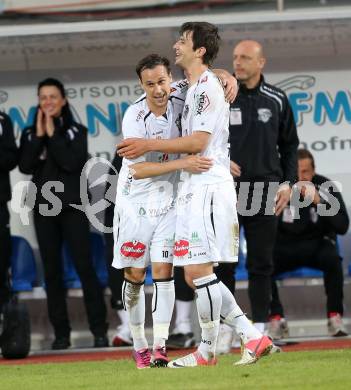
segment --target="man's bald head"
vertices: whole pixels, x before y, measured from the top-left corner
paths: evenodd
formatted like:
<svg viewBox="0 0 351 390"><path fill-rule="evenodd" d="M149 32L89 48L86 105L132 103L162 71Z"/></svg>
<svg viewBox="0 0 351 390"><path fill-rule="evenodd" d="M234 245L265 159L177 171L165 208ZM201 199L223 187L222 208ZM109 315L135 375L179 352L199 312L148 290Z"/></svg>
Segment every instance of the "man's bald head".
<svg viewBox="0 0 351 390"><path fill-rule="evenodd" d="M265 60L262 46L259 42L252 40L243 40L238 43L234 48L233 53L233 65L235 74L238 80L245 84L249 88L254 88L259 82L262 70L265 64Z"/></svg>

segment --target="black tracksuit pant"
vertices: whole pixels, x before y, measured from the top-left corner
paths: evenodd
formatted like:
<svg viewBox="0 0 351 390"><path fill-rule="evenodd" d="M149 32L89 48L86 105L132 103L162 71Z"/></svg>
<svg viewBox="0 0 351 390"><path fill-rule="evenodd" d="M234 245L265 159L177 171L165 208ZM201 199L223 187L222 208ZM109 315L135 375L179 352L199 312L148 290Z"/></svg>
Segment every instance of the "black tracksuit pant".
<svg viewBox="0 0 351 390"><path fill-rule="evenodd" d="M322 239L303 240L298 240L291 242L278 241L274 253L274 276L284 272L291 271L302 266L320 269L324 274L324 283L327 300L327 314L331 312L335 312L343 314L343 272L341 259L338 253L335 243L328 239ZM279 315L284 316L283 308L279 298L276 282L273 277L271 311L271 315Z"/></svg>
<svg viewBox="0 0 351 390"><path fill-rule="evenodd" d="M239 216L239 224L244 230L247 246L247 254L246 265L248 272L248 291L252 314L252 318L253 322L268 322L269 310L271 298L271 277L273 270L273 251L274 247L278 221L277 217L273 215L266 215L258 214L251 216Z"/></svg>
<svg viewBox="0 0 351 390"><path fill-rule="evenodd" d="M43 262L45 278L49 318L53 326L56 337L69 336L70 332L70 327L67 309L66 296L66 291L64 286L63 277L62 245L64 240L66 241L76 269L81 281L84 297L84 301L90 329L94 336L101 336L105 335L107 331L106 314L106 308L102 288L99 283L94 269L92 264L89 225L87 218L82 212L69 207L62 209L59 215L51 217L40 215L36 209L34 213L34 221L41 257Z"/></svg>
<svg viewBox="0 0 351 390"><path fill-rule="evenodd" d="M9 275L8 273L10 265L11 249L11 241L9 223L9 213L7 203L0 202L0 207L0 312L3 305L9 300L10 296Z"/></svg>

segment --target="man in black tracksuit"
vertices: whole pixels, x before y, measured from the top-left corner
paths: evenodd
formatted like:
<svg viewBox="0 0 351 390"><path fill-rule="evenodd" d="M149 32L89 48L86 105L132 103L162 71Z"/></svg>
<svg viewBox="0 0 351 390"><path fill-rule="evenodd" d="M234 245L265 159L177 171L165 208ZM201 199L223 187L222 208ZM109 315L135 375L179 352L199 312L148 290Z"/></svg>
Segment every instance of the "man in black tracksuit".
<svg viewBox="0 0 351 390"><path fill-rule="evenodd" d="M336 234L346 234L349 226L349 217L341 194L332 182L324 176L316 174L313 156L308 150L300 149L298 153L298 170L299 182L293 189L296 194L279 218L278 233L274 253L274 272L273 276L305 266L322 270L324 274L324 282L327 299L327 312L329 333L333 336L346 336L347 332L342 322L343 308L343 272L341 258L338 251L336 240ZM280 329L285 327L283 307L279 299L276 283L273 281L272 289L271 316L270 328L273 338L280 338ZM309 199L310 203L307 207L297 209L298 204L294 204L294 199L301 203L305 199ZM327 214L323 212L323 208L331 211Z"/></svg>
<svg viewBox="0 0 351 390"><path fill-rule="evenodd" d="M18 152L14 137L12 122L8 115L0 112L0 314L2 311L2 307L10 299L10 288L8 278L8 271L10 266L11 246L11 242L9 222L9 213L7 203L11 198L11 190L9 172L17 166Z"/></svg>
<svg viewBox="0 0 351 390"><path fill-rule="evenodd" d="M277 217L282 211L289 200L291 191L291 185L295 183L297 174L297 156L298 138L292 111L285 93L281 90L265 82L264 78L261 73L265 63L262 47L257 41L242 41L234 48L233 61L235 75L239 83L239 91L236 99L230 108L230 140L231 172L237 184L239 224L243 227L247 243L247 257L246 264L249 276L249 286L248 290L252 312L252 319L260 331L264 331L264 324L268 321L271 290L271 276L273 268L272 256L277 226Z"/></svg>
<svg viewBox="0 0 351 390"><path fill-rule="evenodd" d="M108 343L107 336L106 309L102 288L99 283L92 262L91 254L89 221L84 213L70 205L81 205L80 192L80 181L81 173L88 156L86 127L74 121L63 85L57 79L47 79L38 84L38 92L39 104L34 125L24 130L21 138L19 167L22 173L34 175L32 179L37 189L34 210L34 223L40 252L44 268L49 317L55 331L55 340L52 345L52 349L67 349L70 345L70 326L67 309L65 288L63 278L62 244L66 241L82 285L86 310L90 329L94 336L94 347L106 347Z"/></svg>

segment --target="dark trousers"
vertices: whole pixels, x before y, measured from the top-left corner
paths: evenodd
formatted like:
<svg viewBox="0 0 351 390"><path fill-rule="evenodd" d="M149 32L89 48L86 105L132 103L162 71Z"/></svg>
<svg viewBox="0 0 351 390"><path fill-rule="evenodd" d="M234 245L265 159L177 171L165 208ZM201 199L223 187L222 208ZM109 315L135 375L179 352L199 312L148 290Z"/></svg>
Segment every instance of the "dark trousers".
<svg viewBox="0 0 351 390"><path fill-rule="evenodd" d="M186 301L192 301L194 298L194 293L193 289L189 287L185 280L184 275L184 267L174 267L175 296L177 300ZM216 274L218 279L224 283L232 293L234 296L235 284L234 275L235 263L221 263L213 269Z"/></svg>
<svg viewBox="0 0 351 390"><path fill-rule="evenodd" d="M11 242L9 222L9 213L7 203L0 203L0 311L1 313L2 306L9 300L10 296L9 276L9 272L11 252Z"/></svg>
<svg viewBox="0 0 351 390"><path fill-rule="evenodd" d="M76 269L81 281L84 297L84 302L87 314L90 330L96 336L100 336L105 335L107 330L106 315L106 308L102 288L99 283L94 269L92 264L89 225L88 221L85 215L81 212L72 208L67 208L62 210L59 215L52 217L43 216L36 210L34 214L34 221L41 257L43 262L45 278L49 318L53 326L56 337L69 336L70 332L70 325L67 311L66 292L63 281L63 270L62 249L63 241L66 241Z"/></svg>
<svg viewBox="0 0 351 390"><path fill-rule="evenodd" d="M122 296L122 287L124 279L124 269L117 269L112 266L114 246L114 239L112 233L104 233L106 248L106 258L108 274L108 283L112 294L111 299L111 307L114 309L121 310L123 309ZM112 227L113 223L114 209L114 204L112 204L105 210L105 226Z"/></svg>
<svg viewBox="0 0 351 390"><path fill-rule="evenodd" d="M278 221L276 215L264 215L260 213L252 216L239 216L239 226L243 227L247 244L247 254L246 265L248 272L248 291L252 314L252 318L253 322L268 322L269 310L271 298L271 277L273 270L273 251L274 247Z"/></svg>
<svg viewBox="0 0 351 390"><path fill-rule="evenodd" d="M343 315L343 272L341 259L338 253L335 243L328 239L321 239L298 241L287 243L280 243L278 240L274 253L274 271L272 285L271 315L279 315L284 316L283 308L280 301L277 287L274 276L284 272L290 271L303 266L319 269L324 272L324 281L325 291L327 298L327 314L331 312L337 312Z"/></svg>

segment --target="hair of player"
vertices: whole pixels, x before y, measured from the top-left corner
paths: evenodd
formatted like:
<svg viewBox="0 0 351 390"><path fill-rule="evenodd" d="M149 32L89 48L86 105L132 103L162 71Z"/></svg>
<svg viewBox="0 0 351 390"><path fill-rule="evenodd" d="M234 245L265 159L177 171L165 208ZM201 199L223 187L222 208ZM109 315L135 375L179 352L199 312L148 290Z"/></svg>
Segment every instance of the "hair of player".
<svg viewBox="0 0 351 390"><path fill-rule="evenodd" d="M306 149L298 149L297 154L298 161L299 160L306 159L310 159L311 161L312 168L315 169L315 165L314 158L311 152Z"/></svg>
<svg viewBox="0 0 351 390"><path fill-rule="evenodd" d="M141 72L147 69L154 69L155 67L160 65L165 67L169 76L171 74L170 61L165 57L163 57L157 54L150 54L139 61L136 67L136 72L140 80L141 80Z"/></svg>
<svg viewBox="0 0 351 390"><path fill-rule="evenodd" d="M203 47L207 50L203 57L203 63L210 66L213 62L217 56L219 49L221 39L218 32L218 28L214 25L210 23L204 22L185 22L181 27L179 32L180 36L188 33L192 32L193 50Z"/></svg>

